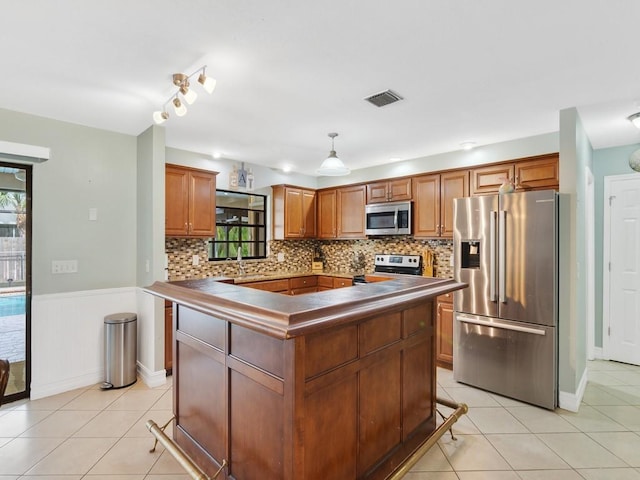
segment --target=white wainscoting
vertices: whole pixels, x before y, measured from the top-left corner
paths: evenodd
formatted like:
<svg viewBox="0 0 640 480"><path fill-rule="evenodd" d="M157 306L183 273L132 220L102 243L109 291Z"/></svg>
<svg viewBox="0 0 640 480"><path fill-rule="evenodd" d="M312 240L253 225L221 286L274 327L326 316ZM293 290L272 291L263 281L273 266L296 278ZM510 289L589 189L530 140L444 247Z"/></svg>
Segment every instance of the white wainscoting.
<svg viewBox="0 0 640 480"><path fill-rule="evenodd" d="M31 398L36 399L82 387L99 383L104 381L104 317L109 314L123 312L135 312L138 316L138 324L142 321L137 304L138 289L134 287L71 292L59 294L33 295L32 299L31 332L31 357L32 361ZM155 378L154 382L165 372L153 372L153 364L145 365L138 360L138 367L147 379ZM138 333L138 343L150 344Z"/></svg>

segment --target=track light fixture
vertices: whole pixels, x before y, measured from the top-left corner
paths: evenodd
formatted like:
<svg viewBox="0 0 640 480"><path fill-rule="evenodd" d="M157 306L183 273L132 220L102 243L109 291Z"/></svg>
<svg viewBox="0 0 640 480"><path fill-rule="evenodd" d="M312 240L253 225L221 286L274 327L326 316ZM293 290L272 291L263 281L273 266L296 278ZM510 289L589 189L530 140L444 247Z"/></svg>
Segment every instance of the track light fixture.
<svg viewBox="0 0 640 480"><path fill-rule="evenodd" d="M182 117L188 112L185 103L190 105L194 103L198 96L196 92L190 88L190 79L199 73L197 81L207 93L211 94L215 88L216 84L216 80L210 77L206 76L206 65L189 75L178 73L173 74L173 83L179 90L174 94L163 104L162 109L153 113L153 119L156 124L162 124L169 118L169 114L166 109L169 103L173 104L176 116Z"/></svg>

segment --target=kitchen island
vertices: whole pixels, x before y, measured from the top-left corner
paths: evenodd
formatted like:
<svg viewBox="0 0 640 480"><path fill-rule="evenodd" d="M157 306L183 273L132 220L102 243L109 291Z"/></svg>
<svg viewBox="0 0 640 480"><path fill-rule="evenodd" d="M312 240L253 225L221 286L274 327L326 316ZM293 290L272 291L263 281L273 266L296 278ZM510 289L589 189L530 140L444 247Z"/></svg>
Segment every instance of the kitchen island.
<svg viewBox="0 0 640 480"><path fill-rule="evenodd" d="M175 422L173 436L178 445L210 476L224 463L220 478L247 480L383 479L410 455L435 429L435 398L434 297L466 286L452 280L387 274L390 280L296 296L289 296L206 279L155 283L145 291L173 302L173 385Z"/></svg>

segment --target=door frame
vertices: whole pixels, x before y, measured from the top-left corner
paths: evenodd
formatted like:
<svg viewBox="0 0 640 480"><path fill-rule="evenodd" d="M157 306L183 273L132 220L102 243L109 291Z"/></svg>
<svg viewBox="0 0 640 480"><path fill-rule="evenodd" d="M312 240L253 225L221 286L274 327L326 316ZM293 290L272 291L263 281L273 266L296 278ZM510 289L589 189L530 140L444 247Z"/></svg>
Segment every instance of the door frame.
<svg viewBox="0 0 640 480"><path fill-rule="evenodd" d="M603 262L602 266L603 276L603 299L602 332L602 357L607 360L611 359L609 341L608 328L610 324L611 312L610 313L611 303L610 295L611 281L611 277L608 265L611 257L611 246L610 242L611 228L610 202L611 188L611 184L616 181L622 181L640 178L639 174L636 173L632 174L627 174L607 176L604 177L603 216Z"/></svg>
<svg viewBox="0 0 640 480"><path fill-rule="evenodd" d="M31 371L31 311L32 289L32 212L32 182L33 164L12 162L9 160L5 160L0 157L0 166L23 169L26 173L25 184L26 206L26 222L25 229L26 233L25 250L25 389L21 392L11 394L4 397L3 403L8 403L13 401L30 397Z"/></svg>

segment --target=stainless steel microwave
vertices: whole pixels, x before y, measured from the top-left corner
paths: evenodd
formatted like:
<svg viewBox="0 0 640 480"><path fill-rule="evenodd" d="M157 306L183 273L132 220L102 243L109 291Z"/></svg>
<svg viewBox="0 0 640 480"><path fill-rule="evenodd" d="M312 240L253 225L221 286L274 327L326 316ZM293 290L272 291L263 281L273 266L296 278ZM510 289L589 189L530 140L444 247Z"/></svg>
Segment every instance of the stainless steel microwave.
<svg viewBox="0 0 640 480"><path fill-rule="evenodd" d="M412 216L412 202L408 201L397 202L373 204L369 204L365 206L366 224L365 231L366 235L406 235L411 234Z"/></svg>

